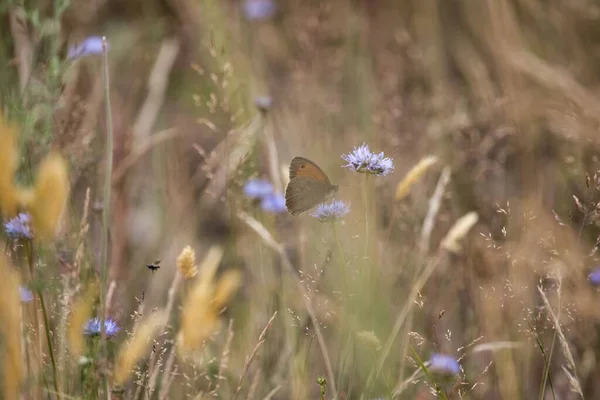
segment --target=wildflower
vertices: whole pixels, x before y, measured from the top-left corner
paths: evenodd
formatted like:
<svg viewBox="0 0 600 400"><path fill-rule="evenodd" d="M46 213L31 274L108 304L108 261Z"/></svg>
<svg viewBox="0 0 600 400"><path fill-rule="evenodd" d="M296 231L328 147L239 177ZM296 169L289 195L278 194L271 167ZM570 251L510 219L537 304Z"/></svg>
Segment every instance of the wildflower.
<svg viewBox="0 0 600 400"><path fill-rule="evenodd" d="M277 8L275 1L271 0L244 0L242 5L243 11L247 19L251 21L257 21L269 19L275 15Z"/></svg>
<svg viewBox="0 0 600 400"><path fill-rule="evenodd" d="M337 220L342 219L345 215L349 213L350 207L340 200L334 200L329 203L323 203L318 205L314 212L310 215L314 217L319 219L320 222L328 222Z"/></svg>
<svg viewBox="0 0 600 400"><path fill-rule="evenodd" d="M21 302L26 303L28 303L32 301L33 299L33 294L30 290L23 286L20 286L19 289L20 296L21 300Z"/></svg>
<svg viewBox="0 0 600 400"><path fill-rule="evenodd" d="M248 197L252 199L261 199L266 196L273 193L273 185L268 181L261 179L250 179L244 187L244 194Z"/></svg>
<svg viewBox="0 0 600 400"><path fill-rule="evenodd" d="M596 267L593 271L588 274L588 278L591 283L596 286L599 285L600 285L600 267Z"/></svg>
<svg viewBox="0 0 600 400"><path fill-rule="evenodd" d="M11 219L7 222L4 225L6 233L10 238L17 239L21 238L24 239L30 239L33 237L30 225L31 218L29 214L25 213L19 213L17 216Z"/></svg>
<svg viewBox="0 0 600 400"><path fill-rule="evenodd" d="M254 103L257 108L263 113L267 111L271 108L273 101L271 97L269 96L259 96L254 99Z"/></svg>
<svg viewBox="0 0 600 400"><path fill-rule="evenodd" d="M160 311L153 314L141 323L139 327L128 342L121 347L115 366L114 375L114 384L117 386L124 384L129 378L134 367L137 362L144 354L149 342L166 323L169 318L164 311Z"/></svg>
<svg viewBox="0 0 600 400"><path fill-rule="evenodd" d="M88 336L99 336L101 333L101 319L96 317L91 319L86 322L84 329L84 334ZM106 336L110 338L114 336L118 333L120 329L115 321L109 318L106 318L105 323L105 330Z"/></svg>
<svg viewBox="0 0 600 400"><path fill-rule="evenodd" d="M190 279L196 276L197 272L197 268L195 265L195 252L190 246L186 246L179 255L177 259L176 264L181 273L186 279Z"/></svg>
<svg viewBox="0 0 600 400"><path fill-rule="evenodd" d="M430 371L444 375L458 375L460 372L460 366L457 360L453 357L448 355L438 354L433 354L430 359L428 367Z"/></svg>
<svg viewBox="0 0 600 400"><path fill-rule="evenodd" d="M221 247L215 246L210 249L200 269L200 275L183 302L181 317L181 329L177 336L178 350L183 355L198 348L220 325L219 314L230 298L236 292L240 282L240 275L238 271L226 271L217 281L214 277L223 256L223 251Z"/></svg>
<svg viewBox="0 0 600 400"><path fill-rule="evenodd" d="M385 176L391 173L394 169L393 161L390 157L385 157L383 152L376 154L371 152L368 145L364 143L357 148L355 147L353 151L346 155L342 155L343 159L349 163L343 167L352 169L356 172L369 174L379 176Z"/></svg>
<svg viewBox="0 0 600 400"><path fill-rule="evenodd" d="M69 47L67 58L71 60L82 56L98 54L102 54L103 50L103 41L102 37L96 36L92 36L87 38L81 43L77 45Z"/></svg>
<svg viewBox="0 0 600 400"><path fill-rule="evenodd" d="M285 198L280 194L275 193L271 193L262 198L261 204L262 210L273 213L280 213L286 211Z"/></svg>

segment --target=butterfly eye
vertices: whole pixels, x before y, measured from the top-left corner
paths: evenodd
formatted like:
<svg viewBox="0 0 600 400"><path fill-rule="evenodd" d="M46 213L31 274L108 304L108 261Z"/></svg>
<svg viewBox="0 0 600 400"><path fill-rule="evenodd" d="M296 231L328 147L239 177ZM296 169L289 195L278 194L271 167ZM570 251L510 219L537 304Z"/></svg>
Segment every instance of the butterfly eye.
<svg viewBox="0 0 600 400"><path fill-rule="evenodd" d="M305 167L305 164L303 164L299 167L302 169L306 168Z"/></svg>

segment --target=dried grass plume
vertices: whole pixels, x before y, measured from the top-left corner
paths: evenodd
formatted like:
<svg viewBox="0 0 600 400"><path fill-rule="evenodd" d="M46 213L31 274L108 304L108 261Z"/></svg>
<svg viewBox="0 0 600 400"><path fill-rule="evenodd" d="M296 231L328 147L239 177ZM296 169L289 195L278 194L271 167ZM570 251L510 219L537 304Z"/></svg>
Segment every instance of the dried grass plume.
<svg viewBox="0 0 600 400"><path fill-rule="evenodd" d="M182 251L178 257L176 261L177 266L182 275L187 279L191 279L197 275L197 268L195 265L195 252L190 246L186 246Z"/></svg>
<svg viewBox="0 0 600 400"><path fill-rule="evenodd" d="M74 357L78 358L83 356L85 352L85 345L83 328L85 324L91 316L93 306L97 293L97 285L92 285L74 301L67 334L69 348Z"/></svg>
<svg viewBox="0 0 600 400"><path fill-rule="evenodd" d="M240 275L238 271L226 271L215 283L214 276L223 256L223 248L214 245L209 251L201 266L199 276L184 301L181 318L181 327L177 338L179 354L184 355L200 347L205 340L220 326L219 313L240 285Z"/></svg>
<svg viewBox="0 0 600 400"><path fill-rule="evenodd" d="M396 189L395 197L397 200L401 200L407 196L411 189L413 184L433 165L437 163L438 158L434 156L427 156L419 161L416 165L414 165L404 178L398 185Z"/></svg>
<svg viewBox="0 0 600 400"><path fill-rule="evenodd" d="M20 388L25 376L22 350L21 331L21 311L18 274L10 267L4 256L0 254L0 274L2 278L0 282L0 320L1 321L0 328L4 350L4 358L2 364L2 369L4 374L3 393L2 398L8 400L19 399Z"/></svg>
<svg viewBox="0 0 600 400"><path fill-rule="evenodd" d="M144 355L149 343L161 330L167 324L168 316L163 309L154 313L140 324L138 328L129 341L123 344L118 355L114 371L113 381L116 386L121 386L128 380L138 360Z"/></svg>
<svg viewBox="0 0 600 400"><path fill-rule="evenodd" d="M15 141L16 139L16 129L8 125L1 115L0 116L0 205L0 209L6 218L16 215L18 206L18 196L14 181L14 175L17 164L17 157L18 155Z"/></svg>
<svg viewBox="0 0 600 400"><path fill-rule="evenodd" d="M478 221L478 214L475 212L469 212L460 218L451 228L441 243L441 247L450 252L457 254L462 251L462 247L459 242L467 235L470 230Z"/></svg>

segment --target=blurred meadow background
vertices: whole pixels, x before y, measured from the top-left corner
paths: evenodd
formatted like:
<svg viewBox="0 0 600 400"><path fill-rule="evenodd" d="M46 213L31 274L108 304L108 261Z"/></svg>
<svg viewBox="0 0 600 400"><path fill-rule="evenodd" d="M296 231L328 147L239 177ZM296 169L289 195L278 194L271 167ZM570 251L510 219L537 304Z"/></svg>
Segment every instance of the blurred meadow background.
<svg viewBox="0 0 600 400"><path fill-rule="evenodd" d="M3 399L420 399L600 399L600 266L600 173L600 4L592 0L485 0L477 1L309 0L15 1L0 2L0 230L5 252L0 256L0 391ZM290 160L298 155L316 162L339 187L334 205L292 217L283 204Z"/></svg>

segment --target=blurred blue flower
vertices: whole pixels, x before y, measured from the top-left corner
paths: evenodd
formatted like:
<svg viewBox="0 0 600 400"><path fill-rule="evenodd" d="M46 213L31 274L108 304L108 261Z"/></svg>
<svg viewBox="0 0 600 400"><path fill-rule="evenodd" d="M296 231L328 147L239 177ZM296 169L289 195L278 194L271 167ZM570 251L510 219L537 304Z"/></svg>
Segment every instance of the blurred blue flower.
<svg viewBox="0 0 600 400"><path fill-rule="evenodd" d="M33 238L31 229L29 224L31 219L30 215L26 213L19 213L18 215L10 220L4 224L5 230L7 235L13 239L25 238L29 239Z"/></svg>
<svg viewBox="0 0 600 400"><path fill-rule="evenodd" d="M428 362L430 363L428 369L433 372L439 373L445 375L458 375L460 372L460 366L457 360L453 357L448 355L438 354L433 354Z"/></svg>
<svg viewBox="0 0 600 400"><path fill-rule="evenodd" d="M273 213L278 213L285 212L287 209L285 203L285 199L283 195L276 193L270 193L262 198L261 204L262 210Z"/></svg>
<svg viewBox="0 0 600 400"><path fill-rule="evenodd" d="M254 99L254 103L259 110L263 112L264 112L271 108L273 101L271 97L269 96L259 96Z"/></svg>
<svg viewBox="0 0 600 400"><path fill-rule="evenodd" d="M84 334L88 336L99 336L101 333L101 319L96 317L89 320L84 327ZM120 329L115 321L109 318L106 318L105 323L105 328L106 336L109 338L117 334Z"/></svg>
<svg viewBox="0 0 600 400"><path fill-rule="evenodd" d="M248 197L254 199L258 198L261 199L268 195L273 194L273 185L268 181L261 179L250 179L244 187L244 194Z"/></svg>
<svg viewBox="0 0 600 400"><path fill-rule="evenodd" d="M320 222L327 222L339 220L349 213L350 207L340 200L334 200L329 203L323 203L318 205L314 212L309 215L319 219Z"/></svg>
<svg viewBox="0 0 600 400"><path fill-rule="evenodd" d="M258 21L268 19L274 16L277 10L277 6L274 0L243 0L242 7L244 14L248 20L254 21Z"/></svg>
<svg viewBox="0 0 600 400"><path fill-rule="evenodd" d="M21 300L22 302L27 303L31 302L33 299L33 294L30 290L23 286L20 286L19 289Z"/></svg>
<svg viewBox="0 0 600 400"><path fill-rule="evenodd" d="M103 48L102 41L103 43L102 37L96 36L92 36L87 38L82 42L80 44L71 46L68 51L67 59L74 59L85 55L102 54L103 51L102 46Z"/></svg>
<svg viewBox="0 0 600 400"><path fill-rule="evenodd" d="M357 172L384 176L390 174L394 169L393 161L390 157L385 157L383 152L376 154L370 151L369 146L364 143L363 144L348 154L342 155L343 159L349 163L343 167L349 168Z"/></svg>
<svg viewBox="0 0 600 400"><path fill-rule="evenodd" d="M599 285L600 285L600 267L596 267L593 271L588 274L588 278L591 283L596 286Z"/></svg>

